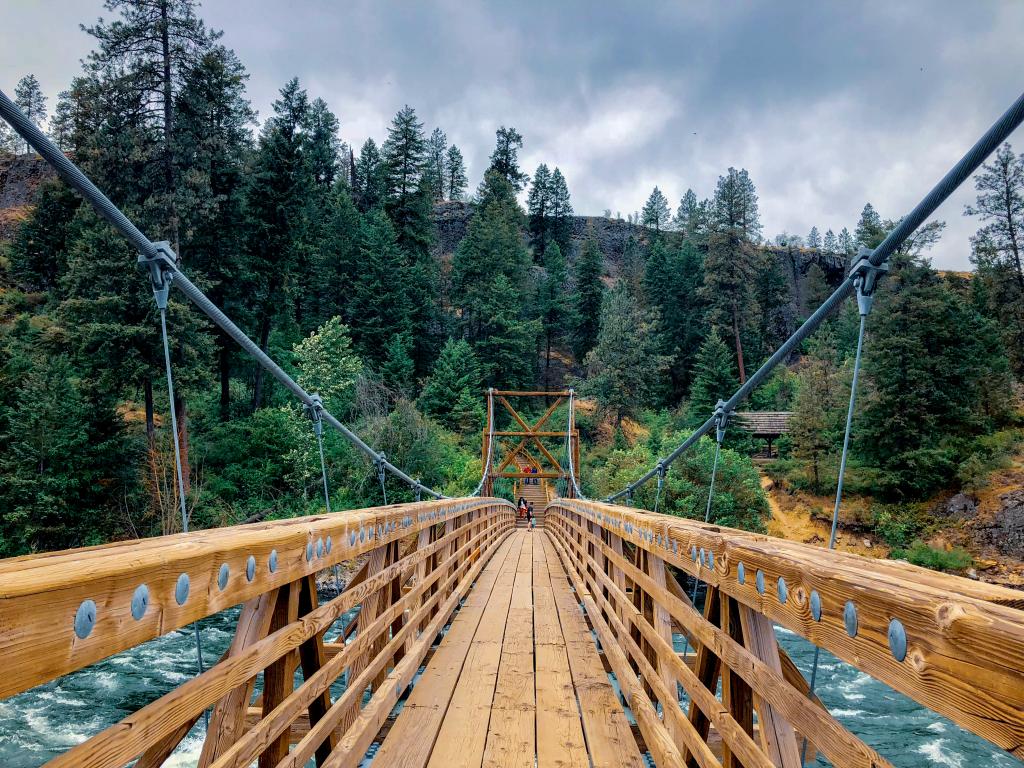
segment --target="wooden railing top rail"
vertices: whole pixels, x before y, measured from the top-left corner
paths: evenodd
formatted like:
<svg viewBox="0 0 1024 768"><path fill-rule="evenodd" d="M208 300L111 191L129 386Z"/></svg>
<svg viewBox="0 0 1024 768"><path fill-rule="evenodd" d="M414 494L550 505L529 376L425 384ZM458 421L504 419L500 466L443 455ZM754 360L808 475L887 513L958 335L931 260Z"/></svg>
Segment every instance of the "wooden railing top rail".
<svg viewBox="0 0 1024 768"><path fill-rule="evenodd" d="M29 556L0 561L0 657L6 673L0 677L0 698L5 698L68 673L321 570L470 511L511 505L500 499L466 498L388 506L202 531Z"/></svg>
<svg viewBox="0 0 1024 768"><path fill-rule="evenodd" d="M1020 593L892 561L882 561L666 515L590 501L557 499L548 506L547 513L573 512L703 581L888 685L1019 757L1024 757L1024 615Z"/></svg>

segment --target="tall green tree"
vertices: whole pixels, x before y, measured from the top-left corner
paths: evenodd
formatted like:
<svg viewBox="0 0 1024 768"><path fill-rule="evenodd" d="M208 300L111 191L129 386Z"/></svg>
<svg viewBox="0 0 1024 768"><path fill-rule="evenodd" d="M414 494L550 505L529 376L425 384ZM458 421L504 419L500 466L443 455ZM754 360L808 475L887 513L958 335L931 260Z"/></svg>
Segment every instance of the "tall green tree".
<svg viewBox="0 0 1024 768"><path fill-rule="evenodd" d="M46 119L47 112L46 107L47 98L42 92L40 85L34 74L28 74L20 79L15 88L15 102L28 119L32 121L37 127L41 127ZM29 152L31 148L25 141L25 151Z"/></svg>
<svg viewBox="0 0 1024 768"><path fill-rule="evenodd" d="M568 186L560 169L556 166L551 176L549 196L550 200L550 238L557 242L564 253L568 253L571 246L572 225L571 220L573 213Z"/></svg>
<svg viewBox="0 0 1024 768"><path fill-rule="evenodd" d="M528 176L520 170L518 163L518 152L523 146L523 138L515 128L502 126L496 132L496 147L491 156L489 170L496 172L506 180L513 188L516 194L521 191L529 180Z"/></svg>
<svg viewBox="0 0 1024 768"><path fill-rule="evenodd" d="M361 212L366 212L383 204L387 195L387 187L386 168L380 151L372 138L368 138L364 143L359 153L358 159L355 163L355 167L353 183L353 196Z"/></svg>
<svg viewBox="0 0 1024 768"><path fill-rule="evenodd" d="M534 174L527 199L527 207L528 223L531 243L536 257L543 258L548 238L548 218L551 214L551 174L547 165L542 163L537 168Z"/></svg>
<svg viewBox="0 0 1024 768"><path fill-rule="evenodd" d="M697 240L707 234L709 223L708 201L699 201L696 195L692 189L687 189L680 202L675 215L674 222L675 227L689 239Z"/></svg>
<svg viewBox="0 0 1024 768"><path fill-rule="evenodd" d="M435 128L427 142L424 175L429 183L434 199L439 200L444 199L446 195L447 156L448 150L446 134L439 128Z"/></svg>
<svg viewBox="0 0 1024 768"><path fill-rule="evenodd" d="M808 353L801 359L797 372L797 392L790 424L790 435L794 456L809 465L811 472L810 485L814 493L822 493L825 489L823 472L832 468L841 441L849 392L849 377L842 369L834 335L827 325L809 344Z"/></svg>
<svg viewBox="0 0 1024 768"><path fill-rule="evenodd" d="M657 231L661 230L671 221L671 213L667 199L656 185L651 194L647 200L641 212L641 225Z"/></svg>
<svg viewBox="0 0 1024 768"><path fill-rule="evenodd" d="M818 249L822 249L822 237L816 226L813 225L805 241L806 246L809 248Z"/></svg>
<svg viewBox="0 0 1024 768"><path fill-rule="evenodd" d="M464 433L479 429L485 418L482 406L483 380L478 359L472 348L465 340L449 338L442 349L419 400L419 405L426 414L436 419L449 428Z"/></svg>
<svg viewBox="0 0 1024 768"><path fill-rule="evenodd" d="M870 248L877 246L884 238L887 231L879 214L870 203L866 203L863 209L854 234L855 241L858 245Z"/></svg>
<svg viewBox="0 0 1024 768"><path fill-rule="evenodd" d="M585 359L587 376L580 388L582 394L594 397L603 411L611 417L615 425L619 426L624 418L653 403L659 379L663 374L668 361L660 354L652 329L653 319L626 290L624 286L617 286L606 293L602 303L600 326L596 344Z"/></svg>
<svg viewBox="0 0 1024 768"><path fill-rule="evenodd" d="M554 345L563 341L569 337L575 324L575 319L568 289L568 272L567 263L557 242L553 242L546 251L544 257L545 274L540 285L537 298L537 308L544 340L544 370L543 379L545 387L551 388L551 363Z"/></svg>
<svg viewBox="0 0 1024 768"><path fill-rule="evenodd" d="M574 344L576 359L582 362L597 342L600 325L600 308L603 302L604 286L602 279L604 272L604 257L593 231L589 230L587 238L584 242L575 268L574 313L575 317Z"/></svg>
<svg viewBox="0 0 1024 768"><path fill-rule="evenodd" d="M688 406L688 417L691 422L699 424L711 416L719 400L726 400L738 387L735 367L727 346L718 333L716 329L712 328L701 346L697 355Z"/></svg>
<svg viewBox="0 0 1024 768"><path fill-rule="evenodd" d="M448 148L445 161L445 183L444 187L448 200L461 200L464 196L468 181L463 155L458 147L453 144Z"/></svg>
<svg viewBox="0 0 1024 768"><path fill-rule="evenodd" d="M836 253L838 249L838 242L835 233L830 229L828 229L825 234L822 241L822 250L828 253Z"/></svg>
<svg viewBox="0 0 1024 768"><path fill-rule="evenodd" d="M528 386L535 379L537 340L541 332L540 320L527 318L517 298L519 291L515 284L504 274L499 274L487 282L481 310L478 317L479 323L474 349L480 361L486 384L500 388L515 388Z"/></svg>

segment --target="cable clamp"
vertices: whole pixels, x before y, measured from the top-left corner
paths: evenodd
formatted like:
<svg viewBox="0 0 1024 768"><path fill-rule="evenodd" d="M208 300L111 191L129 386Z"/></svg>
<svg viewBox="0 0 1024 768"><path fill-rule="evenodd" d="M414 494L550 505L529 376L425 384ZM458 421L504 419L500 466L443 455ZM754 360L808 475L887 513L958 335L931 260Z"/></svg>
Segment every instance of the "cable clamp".
<svg viewBox="0 0 1024 768"><path fill-rule="evenodd" d="M863 316L869 315L872 306L874 294L879 278L889 271L888 261L876 266L869 260L874 251L862 246L857 253L857 259L848 276L853 279L856 288L859 313Z"/></svg>
<svg viewBox="0 0 1024 768"><path fill-rule="evenodd" d="M656 466L657 480L659 490L663 485L666 476L667 468L664 462L664 459L659 459Z"/></svg>
<svg viewBox="0 0 1024 768"><path fill-rule="evenodd" d="M169 290L174 274L177 270L177 257L167 240L153 243L157 255L151 257L146 254L138 254L138 264L148 269L155 299L159 310L163 310L167 308Z"/></svg>
<svg viewBox="0 0 1024 768"><path fill-rule="evenodd" d="M716 439L719 444L724 440L728 420L735 414L734 409L726 410L727 401L719 400L715 408L713 413L716 429Z"/></svg>
<svg viewBox="0 0 1024 768"><path fill-rule="evenodd" d="M312 393L310 396L311 403L302 405L307 416L312 421L314 430L319 438L322 434L322 418L323 404L322 397L317 393Z"/></svg>

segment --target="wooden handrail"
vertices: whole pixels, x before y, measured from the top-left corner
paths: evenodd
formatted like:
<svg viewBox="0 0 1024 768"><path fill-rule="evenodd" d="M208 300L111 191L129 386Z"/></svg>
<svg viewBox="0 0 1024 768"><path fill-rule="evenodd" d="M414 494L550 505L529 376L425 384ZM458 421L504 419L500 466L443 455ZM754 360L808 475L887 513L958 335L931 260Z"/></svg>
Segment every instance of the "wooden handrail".
<svg viewBox="0 0 1024 768"><path fill-rule="evenodd" d="M93 663L329 567L468 513L512 509L502 500L469 498L389 506L194 532L0 561L0 656L6 672L0 679L0 700ZM81 622L76 633L76 615L91 612L93 623ZM144 609L139 614L140 595L146 596ZM139 617L133 615L133 597Z"/></svg>
<svg viewBox="0 0 1024 768"><path fill-rule="evenodd" d="M723 670L741 678L780 723L792 723L837 765L881 765L886 763L845 732L822 708L785 680L780 655L761 627L776 622L1020 758L1024 754L1024 611L1019 609L1021 593L899 563L876 560L675 517L597 502L558 499L548 506L544 525L552 533L571 576L574 569L593 600L593 609L607 618L608 630L619 637L630 626L679 676L686 675L667 655L671 646L657 641L649 620L625 609L626 585L667 612L683 630L719 662ZM713 598L723 600L723 613L742 619L742 644L655 580L645 562L666 562L707 583ZM638 650L620 639L627 653Z"/></svg>

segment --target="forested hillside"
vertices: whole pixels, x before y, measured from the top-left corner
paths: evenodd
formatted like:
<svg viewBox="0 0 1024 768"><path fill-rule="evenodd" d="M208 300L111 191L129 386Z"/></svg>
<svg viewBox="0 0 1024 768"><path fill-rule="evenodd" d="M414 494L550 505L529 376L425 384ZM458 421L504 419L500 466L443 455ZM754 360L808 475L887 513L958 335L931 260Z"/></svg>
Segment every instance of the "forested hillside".
<svg viewBox="0 0 1024 768"><path fill-rule="evenodd" d="M511 126L497 125L489 166L470 178L461 151L407 105L358 148L345 143L345 104L329 104L294 79L282 84L272 112L258 121L246 96L246 67L197 16L194 2L174 2L169 46L154 45L156 24L143 3L116 3L120 17L88 27L94 49L49 116L36 79L24 78L17 95L27 112L152 239L169 241L186 273L297 379L408 473L452 495L470 491L478 481L486 388L575 387L583 398L584 490L597 497L619 489L666 453L756 369L840 280L858 247L874 248L895 224L866 204L860 219L840 231L765 238L754 181L744 169L724 168L710 199L687 190L675 205L656 187L637 215L578 216L571 205L571 183L555 164L520 168L524 138ZM67 187L44 173L5 126L0 129L0 187L12 190L3 210L0 270L0 556L177 530L169 410L175 409L186 454L185 485L195 527L212 526L321 509L319 461L309 421L294 401L173 292L170 314L178 398L167 403L155 304L132 250ZM855 425L850 489L871 499L863 524L902 550L940 525L928 505L941 494L983 488L991 471L1008 466L1021 444L1019 383L1024 375L1024 160L1007 145L978 178L972 274L940 275L926 259L944 224L932 221L893 259L868 322L863 398ZM752 398L751 409L794 411L792 430L771 473L789 488L826 495L835 485L857 326L856 307L849 303ZM715 490L714 518L725 524L763 530L768 512L749 438L732 428ZM382 502L376 471L334 434L327 434L327 461L336 509ZM674 465L658 502L663 511L703 517L713 444L709 442ZM1024 529L1024 502L1006 529ZM388 487L388 500L411 499L407 489ZM647 488L635 502L651 506L655 489Z"/></svg>

